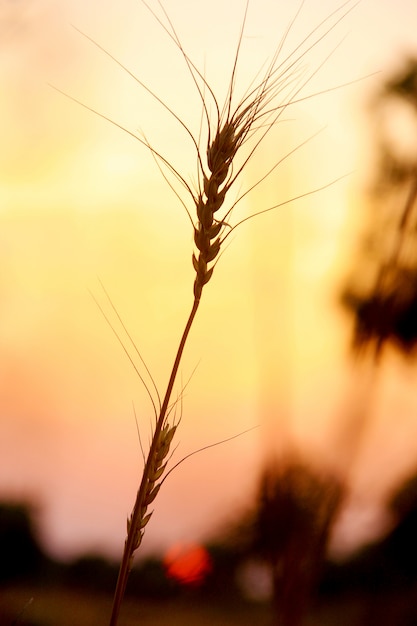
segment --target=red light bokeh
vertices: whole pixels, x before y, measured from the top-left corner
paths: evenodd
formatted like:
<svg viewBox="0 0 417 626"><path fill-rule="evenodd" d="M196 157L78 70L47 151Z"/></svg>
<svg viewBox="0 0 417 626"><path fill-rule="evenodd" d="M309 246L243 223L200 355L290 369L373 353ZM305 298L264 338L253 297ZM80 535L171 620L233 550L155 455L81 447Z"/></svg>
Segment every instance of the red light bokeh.
<svg viewBox="0 0 417 626"><path fill-rule="evenodd" d="M165 555L163 562L167 577L175 580L181 584L186 585L198 586L204 581L207 575L212 570L212 562L209 553L203 546L178 543L172 546Z"/></svg>

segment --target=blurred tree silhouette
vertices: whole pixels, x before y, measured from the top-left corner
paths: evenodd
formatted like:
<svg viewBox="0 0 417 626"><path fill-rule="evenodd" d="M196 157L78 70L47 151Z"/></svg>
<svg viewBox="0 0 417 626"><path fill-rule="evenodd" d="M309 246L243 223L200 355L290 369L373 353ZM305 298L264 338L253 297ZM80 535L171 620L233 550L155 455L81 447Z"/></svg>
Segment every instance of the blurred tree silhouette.
<svg viewBox="0 0 417 626"><path fill-rule="evenodd" d="M417 345L417 59L410 58L401 70L381 88L371 103L371 118L374 124L377 149L376 170L371 188L372 215L362 252L354 272L354 279L342 295L343 305L354 314L355 324L353 339L353 350L358 353L370 348L375 358L379 357L385 344L390 342L396 345L404 355L411 355Z"/></svg>
<svg viewBox="0 0 417 626"><path fill-rule="evenodd" d="M275 623L280 626L300 626L319 577L324 559L330 530L334 521L344 494L343 485L335 478L323 472L317 472L310 466L294 457L289 457L280 462L274 461L266 464L260 479L258 493L253 510L241 518L231 532L229 541L236 543L243 558L255 557L263 559L269 566L272 579Z"/></svg>
<svg viewBox="0 0 417 626"><path fill-rule="evenodd" d="M261 480L257 515L255 519L253 540L255 550L269 562L273 577L273 583L276 623L283 626L296 626L300 625L323 562L330 528L341 501L343 490L340 483L330 476L317 474L307 464L291 459L281 465L275 464L266 467Z"/></svg>
<svg viewBox="0 0 417 626"><path fill-rule="evenodd" d="M0 582L7 582L14 579L21 579L36 576L46 559L38 541L32 520L32 510L28 505L13 503L0 503Z"/></svg>
<svg viewBox="0 0 417 626"><path fill-rule="evenodd" d="M413 472L397 489L391 498L389 504L389 508L394 518L394 527L386 539L382 542L382 546L386 553L389 560L401 577L401 584L415 584L417 581L417 545L415 539L417 524L417 474Z"/></svg>
<svg viewBox="0 0 417 626"><path fill-rule="evenodd" d="M84 554L66 565L65 572L65 580L66 584L73 588L111 594L114 588L115 580L117 576L117 565L112 564L103 556L96 554Z"/></svg>
<svg viewBox="0 0 417 626"><path fill-rule="evenodd" d="M328 563L321 585L321 590L325 597L334 596L342 597L347 594L361 598L362 607L360 624L377 624L381 626L414 626L417 622L417 607L416 603L417 583L417 546L415 540L417 521L417 475L415 471L410 477L397 487L389 500L388 507L393 517L393 527L383 539L365 546L346 561L335 563Z"/></svg>

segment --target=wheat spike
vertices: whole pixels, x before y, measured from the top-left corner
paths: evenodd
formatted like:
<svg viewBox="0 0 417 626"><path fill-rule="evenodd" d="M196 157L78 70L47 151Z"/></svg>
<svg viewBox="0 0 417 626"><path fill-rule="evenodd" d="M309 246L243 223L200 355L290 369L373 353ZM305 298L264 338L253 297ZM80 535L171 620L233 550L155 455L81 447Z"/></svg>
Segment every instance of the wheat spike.
<svg viewBox="0 0 417 626"><path fill-rule="evenodd" d="M278 46L263 76L252 81L244 96L235 104L235 86L236 72L249 3L247 2L224 107L220 106L209 84L186 54L171 22L160 1L158 3L168 22L167 27L150 7L142 1L181 52L201 99L205 119L207 143L198 141L182 120L158 97L120 63L110 55L143 88L181 124L194 144L198 166L198 179L197 190L193 190L184 177L143 136L139 137L116 123L121 128L134 137L152 153L168 183L164 168L180 183L192 199L196 216L192 216L172 184L171 187L186 209L192 223L196 250L191 257L195 272L193 305L181 337L164 396L157 415L152 439L132 514L127 522L128 532L116 587L110 626L116 626L134 554L142 540L144 529L153 514L147 511L160 490L167 456L178 425L168 425L170 402L184 349L199 306L204 286L210 281L223 243L233 229L254 215L250 215L231 227L226 221L237 203L258 184L262 183L284 159L278 161L251 187L239 196L229 208L224 208L226 196L266 136L276 124L287 107L304 98L300 96L301 91L320 68L327 58L313 70L307 71L304 66L304 56L316 46L352 8L351 0L345 2L317 25L285 59L280 58L287 35L303 5L303 1ZM248 149L242 159L238 154L245 143ZM213 108L207 104L210 99L214 106L214 119L210 112ZM275 205L256 214L264 213L281 205ZM112 123L111 119L99 114Z"/></svg>

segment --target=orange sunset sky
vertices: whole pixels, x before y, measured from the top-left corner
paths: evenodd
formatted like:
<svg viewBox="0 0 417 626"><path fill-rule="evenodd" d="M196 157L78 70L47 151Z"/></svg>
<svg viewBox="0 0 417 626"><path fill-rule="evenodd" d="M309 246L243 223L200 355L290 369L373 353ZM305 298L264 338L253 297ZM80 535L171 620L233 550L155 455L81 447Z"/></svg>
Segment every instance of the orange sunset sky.
<svg viewBox="0 0 417 626"><path fill-rule="evenodd" d="M192 300L192 232L186 212L162 178L150 153L138 141L56 90L61 90L133 132L141 132L191 182L195 180L196 161L192 143L182 127L123 70L74 28L86 33L130 69L182 118L197 137L202 105L180 53L140 0L115 2L92 0L0 0L0 498L19 498L37 503L44 542L56 555L72 555L88 549L118 555L124 540L125 520L132 507L142 461L134 411L146 446L153 409L135 372L97 306L96 298L119 332L121 327L102 289L102 281L146 361L162 394ZM304 59L312 74L333 49L333 53L302 93L307 95L362 79L289 108L247 169L234 193L248 189L271 165L313 134L320 133L286 160L265 183L239 203L233 215L234 220L349 175L324 190L251 221L236 230L203 294L203 301L185 354L177 389L187 383L174 461L194 450L256 426L250 433L193 457L180 466L163 485L143 548L165 548L175 541L201 539L249 502L265 452L282 452L292 444L333 471L346 471L351 458L342 438L355 393L361 393L347 361L349 327L334 304L364 215L361 192L370 170L366 104L371 94L407 54L417 54L417 5L415 0L362 0ZM393 354L380 373L381 390L371 407L373 418L349 468L354 493L339 532L346 544L365 538L381 525L380 502L387 490L413 466L417 451L416 397L411 374ZM185 48L222 101L229 79L244 9L244 0L166 0L164 5ZM299 5L285 0L250 0L235 88L241 95L273 52ZM340 4L334 0L306 0L283 48L286 55ZM149 4L163 17L156 1Z"/></svg>

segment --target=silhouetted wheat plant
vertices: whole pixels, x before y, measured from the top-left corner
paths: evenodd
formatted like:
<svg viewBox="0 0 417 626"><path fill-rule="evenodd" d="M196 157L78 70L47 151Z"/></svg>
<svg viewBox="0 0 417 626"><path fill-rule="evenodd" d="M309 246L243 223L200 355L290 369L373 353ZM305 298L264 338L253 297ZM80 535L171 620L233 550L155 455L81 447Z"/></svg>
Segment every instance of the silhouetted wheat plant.
<svg viewBox="0 0 417 626"><path fill-rule="evenodd" d="M84 35L126 72L178 122L194 146L198 172L197 181L194 187L160 151L155 150L145 136L134 133L84 104L79 103L134 137L151 152L162 174L187 211L194 235L195 249L192 255L192 262L195 272L192 307L178 347L165 393L161 400L151 377L157 397L147 388L155 410L155 420L152 436L134 506L127 523L127 535L116 588L110 626L116 626L134 555L141 543L145 529L153 513L149 508L156 498L165 474L171 445L176 433L178 422L175 417L176 401L172 400L175 382L186 342L200 303L204 287L211 279L225 241L236 228L249 219L327 187L335 181L271 206L231 223L232 212L243 198L268 178L281 163L309 140L302 143L284 157L268 166L256 183L245 190L227 204L232 189L266 137L291 105L342 86L331 86L323 91L307 95L302 91L328 60L334 48L312 67L306 66L305 59L357 4L350 0L346 1L313 28L289 54L284 54L285 43L305 2L302 2L280 40L270 61L253 79L242 96L237 101L236 82L249 5L247 0L244 10L227 92L223 102L219 101L205 77L187 54L168 14L159 0L160 16L143 0L143 4L177 48L182 57L201 102L202 122L198 136L194 135L183 120L136 76L90 37Z"/></svg>

